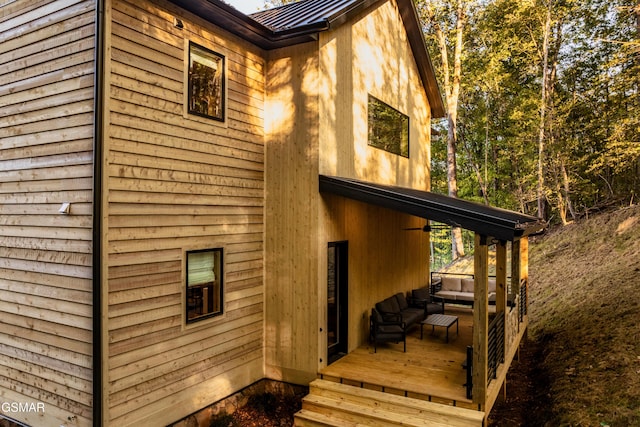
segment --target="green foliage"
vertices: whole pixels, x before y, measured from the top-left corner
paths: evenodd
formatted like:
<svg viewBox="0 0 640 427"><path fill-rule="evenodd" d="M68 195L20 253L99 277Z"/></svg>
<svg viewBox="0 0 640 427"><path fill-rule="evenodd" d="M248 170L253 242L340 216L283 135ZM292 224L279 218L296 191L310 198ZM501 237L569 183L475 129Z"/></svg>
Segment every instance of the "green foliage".
<svg viewBox="0 0 640 427"><path fill-rule="evenodd" d="M465 34L458 122L459 143L457 156L459 196L536 215L538 144L541 100L543 23L550 3L552 21L549 48L549 74L551 83L547 92L543 168L546 199L551 206L550 218L556 219L568 212L577 216L603 204L634 202L640 187L640 51L639 35L640 9L633 0L554 0L544 1L483 0L463 0L472 12L468 18ZM446 193L446 123L436 123L437 134L432 141L432 190ZM435 10L440 27L452 31L451 13L458 0L416 0L418 11ZM425 23L425 37L435 66L442 77L440 53L431 24Z"/></svg>

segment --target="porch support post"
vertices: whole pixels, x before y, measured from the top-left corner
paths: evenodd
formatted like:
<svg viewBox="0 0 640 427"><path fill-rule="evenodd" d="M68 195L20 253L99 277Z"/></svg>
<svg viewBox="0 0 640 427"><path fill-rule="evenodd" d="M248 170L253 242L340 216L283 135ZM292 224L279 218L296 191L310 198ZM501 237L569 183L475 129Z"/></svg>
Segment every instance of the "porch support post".
<svg viewBox="0 0 640 427"><path fill-rule="evenodd" d="M499 241L496 245L496 311L497 313L506 311L508 289L507 286L507 245L505 241Z"/></svg>
<svg viewBox="0 0 640 427"><path fill-rule="evenodd" d="M511 290L514 295L518 296L520 292L521 269L520 260L520 244L521 240L517 240L512 242L511 264Z"/></svg>
<svg viewBox="0 0 640 427"><path fill-rule="evenodd" d="M519 304L525 304L524 311L526 319L528 311L528 237L512 242L512 249L511 284L512 292L516 295L520 295L521 287L525 286L526 297L524 301L519 300ZM525 327L527 322L524 319Z"/></svg>
<svg viewBox="0 0 640 427"><path fill-rule="evenodd" d="M508 292L507 279L507 243L504 241L499 241L496 245L496 313L503 313L506 317ZM504 338L503 342L505 343L504 350L506 352L507 344L507 329L506 324L507 320L505 316Z"/></svg>
<svg viewBox="0 0 640 427"><path fill-rule="evenodd" d="M486 404L486 397L488 378L488 266L489 262L487 237L476 233L475 236L474 259L474 300L473 319L474 323L473 346L473 402L479 405L483 411Z"/></svg>

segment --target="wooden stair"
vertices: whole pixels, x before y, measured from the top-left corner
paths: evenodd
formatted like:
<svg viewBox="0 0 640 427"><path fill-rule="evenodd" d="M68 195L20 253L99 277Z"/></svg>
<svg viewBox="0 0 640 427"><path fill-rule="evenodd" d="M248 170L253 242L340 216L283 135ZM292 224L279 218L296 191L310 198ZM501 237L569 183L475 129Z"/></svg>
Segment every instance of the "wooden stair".
<svg viewBox="0 0 640 427"><path fill-rule="evenodd" d="M389 426L472 427L482 427L484 422L484 412L440 404L352 386L324 380L316 379L310 385L309 394L303 398L302 410L295 414L294 425L300 427L336 426L343 427L378 426L385 427Z"/></svg>

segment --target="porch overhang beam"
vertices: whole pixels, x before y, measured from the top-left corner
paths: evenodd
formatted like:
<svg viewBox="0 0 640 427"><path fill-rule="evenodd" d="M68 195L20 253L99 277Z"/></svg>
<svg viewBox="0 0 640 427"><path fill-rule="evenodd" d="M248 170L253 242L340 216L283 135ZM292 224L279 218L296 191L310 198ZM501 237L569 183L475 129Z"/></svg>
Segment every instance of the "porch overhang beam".
<svg viewBox="0 0 640 427"><path fill-rule="evenodd" d="M319 188L321 192L334 194L363 202L406 213L411 215L461 228L467 229L485 236L490 236L505 241L514 241L526 236L543 232L546 224L541 219L519 213L442 195L427 191L395 186L372 183L353 179L320 175L319 180Z"/></svg>

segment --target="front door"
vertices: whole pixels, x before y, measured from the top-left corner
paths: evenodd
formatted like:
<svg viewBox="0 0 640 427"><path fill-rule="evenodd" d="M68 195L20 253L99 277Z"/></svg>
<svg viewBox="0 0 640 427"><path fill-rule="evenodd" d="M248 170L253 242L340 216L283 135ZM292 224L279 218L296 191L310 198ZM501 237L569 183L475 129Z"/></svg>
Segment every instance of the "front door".
<svg viewBox="0 0 640 427"><path fill-rule="evenodd" d="M347 242L330 242L328 246L327 299L327 309L328 364L332 363L347 353L348 349L348 342L347 338L348 328L348 284L347 280L348 272L348 246Z"/></svg>

